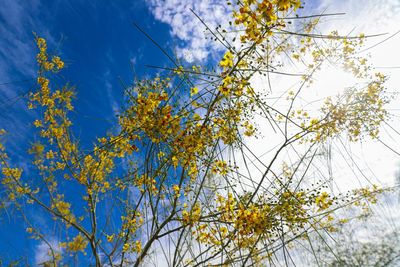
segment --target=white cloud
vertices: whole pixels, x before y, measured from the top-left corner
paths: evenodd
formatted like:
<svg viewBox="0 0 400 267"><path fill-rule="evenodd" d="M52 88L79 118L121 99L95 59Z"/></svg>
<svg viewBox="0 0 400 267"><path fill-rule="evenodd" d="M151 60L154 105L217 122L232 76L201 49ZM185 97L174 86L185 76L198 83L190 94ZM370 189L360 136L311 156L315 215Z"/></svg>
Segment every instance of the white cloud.
<svg viewBox="0 0 400 267"><path fill-rule="evenodd" d="M118 102L115 98L116 93L113 90L112 78L111 71L109 70L107 70L103 75L104 82L107 96L110 106L113 112L111 118L111 119L115 119L115 116L121 111L120 106Z"/></svg>
<svg viewBox="0 0 400 267"><path fill-rule="evenodd" d="M62 248L59 246L59 242L55 239L51 239L46 242L42 241L40 243L36 248L35 253L35 264L39 266L45 262L54 260L53 259L53 253L55 258L58 253L59 256L62 252Z"/></svg>
<svg viewBox="0 0 400 267"><path fill-rule="evenodd" d="M325 0L320 2L317 11L321 12L325 10L326 13L335 12L343 12L347 14L337 17L333 20L330 20L331 22L329 26L345 31L349 31L355 28L358 30L365 31L371 34L376 33L388 32L394 29L399 29L398 21L400 8L400 2L396 0L369 0L365 1L353 0L343 0L339 1L331 0Z"/></svg>
<svg viewBox="0 0 400 267"><path fill-rule="evenodd" d="M152 13L157 20L169 24L171 28L171 35L183 41L183 45L178 45L177 50L178 56L183 58L189 62L206 60L208 56L225 49L220 43L213 41L209 38L205 40L205 37L211 37L210 32L206 31L206 27L191 11L191 9L198 15L211 30L215 30L218 25L227 26L231 11L230 8L224 1L212 0L195 1L191 0L146 0Z"/></svg>

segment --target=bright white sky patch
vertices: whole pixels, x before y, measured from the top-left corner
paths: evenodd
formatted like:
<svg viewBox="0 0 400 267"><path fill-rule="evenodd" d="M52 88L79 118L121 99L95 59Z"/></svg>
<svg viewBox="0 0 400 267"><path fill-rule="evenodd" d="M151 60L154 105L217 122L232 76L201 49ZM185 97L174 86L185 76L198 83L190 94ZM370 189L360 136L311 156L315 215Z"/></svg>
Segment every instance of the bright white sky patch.
<svg viewBox="0 0 400 267"><path fill-rule="evenodd" d="M370 55L370 61L376 68L375 70L385 73L389 78L387 85L388 92L393 92L397 97L400 81L400 55L397 51L400 46L400 34L394 36L400 29L400 2L396 0L380 0L360 1L354 0L340 1L326 0L321 2L317 12L322 12L326 9L325 13L340 12L345 12L346 15L330 19L321 25L321 29L327 32L336 28L343 35L349 34L358 35L361 31L367 35L386 33L386 35L380 37L370 38L365 45L366 51L360 55ZM394 184L395 173L399 163L399 156L378 142L374 141L365 140L365 142L352 147L353 151L352 155L359 155L359 157L354 159L369 175L384 184ZM324 90L334 90L335 86L348 81L342 76L338 76L336 72L325 71L319 77L319 88L325 88ZM392 130L387 125L383 125L380 139L396 150L400 152L400 146L396 140L399 140L399 136ZM400 99L396 97L388 107L388 112L393 115L392 120L386 122L396 130L400 129L399 117L399 113L396 109L400 103ZM394 35L390 40L383 41L392 35ZM349 178L345 179L343 177L344 182L348 183Z"/></svg>
<svg viewBox="0 0 400 267"><path fill-rule="evenodd" d="M190 62L194 60L205 60L209 54L217 54L225 49L217 43L205 38L204 32L205 28L189 9L193 9L213 29L217 25L226 23L230 18L230 7L223 1L208 0L202 1L186 0L182 1L174 0L147 0L151 11L156 19L171 25L171 35L183 41L184 45L177 47L178 54ZM301 12L305 15L324 13L347 13L343 15L324 18L319 26L318 30L325 34L335 29L342 35L357 35L362 32L367 35L386 33L386 35L369 39L364 48L373 46L400 30L400 2L396 0L371 0L367 1L351 0L325 0L323 1L305 1L305 9ZM361 156L354 159L362 167L364 171L368 169L369 174L385 184L394 182L394 175L399 161L397 155L376 141L367 140L353 147L352 154ZM392 67L400 67L400 57L397 50L400 45L400 34L364 52L363 55L370 54L370 62L377 67L376 71L384 72L390 78L387 85L389 91L395 91L400 83L400 70ZM339 93L346 87L355 84L355 80L341 70L334 67L323 69L315 78L317 83L309 90L313 90L314 98L321 98ZM275 82L279 81L280 88L275 88L281 93L289 89L293 82L284 77L277 77ZM264 154L267 143L265 147L259 145L260 140L254 140L254 147L261 151L257 155ZM381 139L389 142L390 138L386 132L387 127L383 128ZM399 101L395 99L389 108L391 113L396 113L391 107L398 107ZM389 123L396 129L400 129L400 124L394 120ZM265 81L255 79L256 83L265 85ZM343 183L349 187L349 179ZM390 145L396 147L396 143L391 142ZM342 172L343 177L350 174ZM397 148L400 152L400 144Z"/></svg>

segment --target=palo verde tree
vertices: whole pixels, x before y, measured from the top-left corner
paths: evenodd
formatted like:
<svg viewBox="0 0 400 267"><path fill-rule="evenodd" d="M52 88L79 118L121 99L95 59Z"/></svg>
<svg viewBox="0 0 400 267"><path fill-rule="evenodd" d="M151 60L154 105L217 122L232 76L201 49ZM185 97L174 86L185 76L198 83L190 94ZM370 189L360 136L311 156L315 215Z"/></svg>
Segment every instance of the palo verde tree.
<svg viewBox="0 0 400 267"><path fill-rule="evenodd" d="M345 221L334 212L350 204L364 213L382 190L373 185L339 193L328 186L332 180L317 174L325 167L315 163L326 143L341 137L353 142L378 136L381 123L388 117L384 105L389 101L384 92L385 76L375 72L366 59L357 53L368 36L343 36L336 32L321 34L316 30L323 15L300 17L296 12L304 5L298 0L241 0L227 5L232 6L232 21L227 29L205 27L212 38L227 49L214 69L199 66L179 65L172 60L172 66L153 79L134 81L126 89L124 110L118 116L118 123L108 134L96 140L92 150L83 150L72 130L70 117L75 93L69 85L58 87L52 81L65 67L61 58L48 52L46 41L40 37L35 38L38 49L37 89L30 93L28 107L41 115L33 122L38 136L29 151L35 169L27 173L14 162L4 146L0 147L2 193L7 199L8 207L18 211L28 233L48 246L48 261L41 263L45 266L93 265L98 266L270 266L289 264L291 244L303 241L311 246L309 234L334 231ZM316 75L326 63L346 69L358 82L335 97L325 98L315 110L309 111L304 100ZM28 211L37 209L45 213L58 242L51 242L50 236L31 219ZM276 76L297 80L296 87L273 101L269 97L278 86ZM274 146L265 157L258 157L248 141L258 138L261 148L265 139ZM2 138L5 143L13 135L2 130ZM293 72L293 65L302 72ZM263 76L266 82L256 83Z"/></svg>

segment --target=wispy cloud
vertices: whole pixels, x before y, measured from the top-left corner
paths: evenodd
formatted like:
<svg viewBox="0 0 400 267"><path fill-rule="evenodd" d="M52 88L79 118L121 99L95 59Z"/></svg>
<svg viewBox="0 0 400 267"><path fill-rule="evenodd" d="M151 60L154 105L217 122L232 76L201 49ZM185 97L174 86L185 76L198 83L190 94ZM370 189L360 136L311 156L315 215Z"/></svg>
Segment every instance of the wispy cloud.
<svg viewBox="0 0 400 267"><path fill-rule="evenodd" d="M2 0L0 11L0 112L0 121L2 126L8 131L13 133L13 140L8 140L8 147L13 149L17 154L20 147L19 142L25 139L27 133L30 129L27 125L26 120L32 115L27 113L25 101L21 101L34 84L33 78L36 70L35 61L35 47L33 37L33 32L45 36L50 43L54 42L45 26L46 20L43 10L41 0L32 0L28 1L18 0Z"/></svg>
<svg viewBox="0 0 400 267"><path fill-rule="evenodd" d="M43 8L41 0L32 0L28 1L18 0L2 0L0 11L0 89L0 95L8 99L14 98L23 91L20 87L27 87L29 79L33 78L36 68L35 56L36 50L34 43L34 33L45 37L52 46L55 42L50 33L48 24L47 15L43 13Z"/></svg>
<svg viewBox="0 0 400 267"><path fill-rule="evenodd" d="M399 29L398 19L400 15L400 2L397 0L369 0L365 1L351 0L343 0L339 1L331 0L320 1L317 11L321 12L324 11L328 13L333 12L346 12L344 16L337 17L329 22L327 25L343 31L349 31L354 29L360 31L364 31L370 34L388 32L394 29Z"/></svg>
<svg viewBox="0 0 400 267"><path fill-rule="evenodd" d="M25 1L3 0L2 3L2 7L0 10L0 19L3 23L0 23L0 31L1 35L0 40L0 78L2 82L6 82L6 78L18 77L18 75L31 76L34 72L34 59L33 31L43 29L40 17L40 0ZM49 35L45 37L50 37Z"/></svg>
<svg viewBox="0 0 400 267"><path fill-rule="evenodd" d="M39 265L43 265L43 263L50 261L52 262L56 256L57 255L61 256L62 252L62 248L59 245L59 243L57 239L52 239L46 242L42 240L37 246L35 252L35 264L39 266Z"/></svg>
<svg viewBox="0 0 400 267"><path fill-rule="evenodd" d="M182 43L176 48L178 56L182 57L189 62L206 60L209 55L224 49L222 45L216 42L211 41L210 38L205 39L206 36L211 37L210 33L206 31L206 26L192 13L191 9L199 16L210 29L214 29L219 25L227 25L231 11L229 6L223 1L213 0L196 1L190 0L146 0L151 11L155 18L160 21L169 24L171 28L171 35L179 39Z"/></svg>
<svg viewBox="0 0 400 267"><path fill-rule="evenodd" d="M113 90L113 85L111 81L111 74L110 70L108 70L103 74L104 81L107 97L107 99L111 108L113 112L112 117L110 118L115 119L116 114L119 114L121 109L119 104L115 98L116 94Z"/></svg>

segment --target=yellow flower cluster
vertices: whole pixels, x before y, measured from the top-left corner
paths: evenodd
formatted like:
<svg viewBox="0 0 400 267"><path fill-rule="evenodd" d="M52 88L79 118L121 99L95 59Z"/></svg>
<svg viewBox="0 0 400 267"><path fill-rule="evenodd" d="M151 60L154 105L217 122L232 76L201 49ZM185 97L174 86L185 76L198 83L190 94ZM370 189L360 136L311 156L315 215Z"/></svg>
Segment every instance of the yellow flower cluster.
<svg viewBox="0 0 400 267"><path fill-rule="evenodd" d="M249 121L245 121L243 124L243 126L245 130L244 135L245 135L249 137L254 135L256 130L253 124L252 125Z"/></svg>
<svg viewBox="0 0 400 267"><path fill-rule="evenodd" d="M136 178L134 182L135 182L136 187L142 192L145 192L146 190L151 193L151 194L156 196L159 192L158 188L157 187L157 181L153 178L150 177L146 174L145 174Z"/></svg>
<svg viewBox="0 0 400 267"><path fill-rule="evenodd" d="M315 198L315 203L318 207L320 211L328 209L333 203L333 202L328 193L327 192L323 192Z"/></svg>
<svg viewBox="0 0 400 267"><path fill-rule="evenodd" d="M127 243L123 244L122 251L125 252L133 252L140 253L141 249L141 242L140 240L136 240L133 244L129 243Z"/></svg>
<svg viewBox="0 0 400 267"><path fill-rule="evenodd" d="M244 119L243 112L243 105L241 101L237 101L231 104L231 106L221 110L219 114L213 118L213 126L215 133L215 137L221 139L225 144L230 145L234 144L240 137L239 130L239 126L241 125L241 121Z"/></svg>
<svg viewBox="0 0 400 267"><path fill-rule="evenodd" d="M88 244L88 240L81 234L78 234L78 235L74 237L72 241L64 243L61 244L61 247L65 247L68 251L76 253L77 252L84 252Z"/></svg>
<svg viewBox="0 0 400 267"><path fill-rule="evenodd" d="M4 167L2 168L2 172L3 178L2 176L1 184L5 186L5 187L8 191L8 196L9 200L14 201L18 197L31 192L31 190L28 185L22 185L21 181L22 169L18 168L14 168Z"/></svg>
<svg viewBox="0 0 400 267"><path fill-rule="evenodd" d="M169 80L162 80L156 79L153 83L149 82L143 82L137 86L138 92L137 96L130 100L133 102L131 106L120 119L120 124L126 132L133 133L141 131L144 132L154 143L164 142L177 135L180 129L180 125L181 119L176 115L172 115L172 107L165 102L168 100L168 95L164 90L168 85Z"/></svg>
<svg viewBox="0 0 400 267"><path fill-rule="evenodd" d="M245 32L241 37L241 41L244 42L251 41L249 42L261 43L267 34L271 32L272 28L284 26L284 22L280 23L278 20L278 12L286 12L291 9L296 10L301 6L300 0L243 0L238 12L234 12L235 24L244 26Z"/></svg>
<svg viewBox="0 0 400 267"><path fill-rule="evenodd" d="M221 64L219 65L225 69L228 69L233 67L233 60L234 58L232 52L228 50L224 55L222 60L221 60L219 64Z"/></svg>
<svg viewBox="0 0 400 267"><path fill-rule="evenodd" d="M251 203L247 203L249 195L246 195L240 198L235 198L230 192L226 198L218 194L216 201L217 203L218 224L208 228L199 223L196 228L195 232L199 240L206 243L223 244L232 241L240 248L251 248L261 238L269 238L269 235L278 231L279 227L282 223L288 227L293 228L304 225L307 221L308 215L306 206L312 204L310 200L303 192L293 193L295 192L286 191L280 195L278 201L279 205L275 204L274 201L263 199ZM220 229L220 233L216 234L211 229Z"/></svg>
<svg viewBox="0 0 400 267"><path fill-rule="evenodd" d="M276 197L259 197L255 200L249 202L250 194L234 197L231 192L225 197L221 195L217 195L216 200L216 212L213 217L211 214L205 214L203 220L199 220L200 216L198 212L196 219L190 220L191 224L194 228L193 232L199 242L207 244L219 245L223 246L231 242L237 247L241 249L253 249L256 244L262 240L269 240L275 236L279 236L282 228L296 232L297 231L303 232L310 226L336 231L336 228L332 226L334 216L328 215L335 210L334 201L335 197L326 192L322 192L318 193L317 191L308 192L301 190L296 192L289 190L281 192L277 192ZM371 193L366 189L354 194L362 197L369 196L373 197L375 193ZM208 217L213 218L213 222L206 222ZM189 220L186 216L186 224ZM312 220L309 218L316 218Z"/></svg>
<svg viewBox="0 0 400 267"><path fill-rule="evenodd" d="M197 202L198 203L194 204L191 210L187 210L186 207L182 212L182 223L185 225L193 225L196 223L198 223L201 217L201 205Z"/></svg>
<svg viewBox="0 0 400 267"><path fill-rule="evenodd" d="M40 128L40 136L48 140L50 145L55 145L55 148L61 152L55 154L52 149L45 150L45 146L39 143L35 143L30 150L37 159L34 163L39 170L55 171L64 169L67 162L71 162L71 165L76 165L77 146L71 139L69 135L69 127L73 124L67 117L67 112L73 110L72 101L74 94L69 88L65 87L61 89L53 91L50 87L50 81L47 77L52 72L57 72L65 67L63 61L57 56L53 56L51 61L48 61L47 45L45 39L37 37L36 41L39 51L37 57L39 68L37 83L39 87L37 91L30 93L30 99L29 108L34 108L38 106L42 107L43 114L43 118L34 122L35 127ZM44 154L46 159L51 161L51 167L49 168L44 165L43 156ZM55 182L50 188L55 189ZM55 161L58 156L61 161ZM48 182L52 182L50 178Z"/></svg>
<svg viewBox="0 0 400 267"><path fill-rule="evenodd" d="M144 222L142 214L138 211L132 211L128 210L126 214L126 215L121 216L122 226L122 232L118 235L123 236L128 232L133 235L137 230L143 223Z"/></svg>
<svg viewBox="0 0 400 267"><path fill-rule="evenodd" d="M228 173L229 169L227 164L226 161L221 160L217 160L214 164L212 168L212 173L217 174L226 175Z"/></svg>
<svg viewBox="0 0 400 267"><path fill-rule="evenodd" d="M64 200L64 196L62 195L57 195L57 197L53 199L53 204L52 202L51 208L56 211L56 213L60 214L65 221L67 225L70 225L70 223L73 223L77 220L71 210L71 205L69 202L65 201Z"/></svg>
<svg viewBox="0 0 400 267"><path fill-rule="evenodd" d="M359 206L363 206L367 205L367 202L374 204L377 202L377 196L383 192L384 190L380 188L376 185L373 185L371 188L367 187L353 190L353 194L359 197L360 198L356 200L355 205Z"/></svg>
<svg viewBox="0 0 400 267"><path fill-rule="evenodd" d="M222 82L218 89L225 97L232 97L230 96L241 97L245 92L249 94L252 90L250 87L249 83L246 79L240 78L236 78L235 76L231 75L227 75L223 77Z"/></svg>
<svg viewBox="0 0 400 267"><path fill-rule="evenodd" d="M173 185L172 188L175 196L178 197L180 196L180 189L179 185Z"/></svg>
<svg viewBox="0 0 400 267"><path fill-rule="evenodd" d="M297 0L278 0L277 3L278 9L281 11L286 11L292 8L295 10L296 10L301 6L301 2Z"/></svg>
<svg viewBox="0 0 400 267"><path fill-rule="evenodd" d="M323 114L326 114L326 117L321 119L311 119L307 129L312 132L315 132L315 137L310 141L325 141L327 138L335 136L343 132L347 132L347 135L350 141L356 141L366 133L372 138L376 138L379 133L379 129L380 125L387 116L387 112L383 107L388 101L383 95L385 76L377 72L376 79L369 83L367 87L357 90L348 91L344 97L338 99L337 103L333 103L332 98L327 98L322 109Z"/></svg>
<svg viewBox="0 0 400 267"><path fill-rule="evenodd" d="M39 65L41 70L39 71L52 71L54 72L59 71L64 68L64 62L57 56L53 56L49 62L49 56L47 52L47 45L46 40L40 37L36 37L36 42L39 49L39 52L37 56L37 61Z"/></svg>

